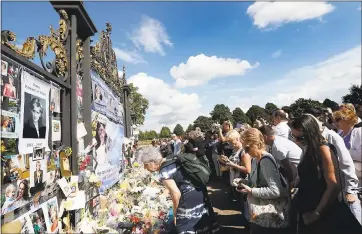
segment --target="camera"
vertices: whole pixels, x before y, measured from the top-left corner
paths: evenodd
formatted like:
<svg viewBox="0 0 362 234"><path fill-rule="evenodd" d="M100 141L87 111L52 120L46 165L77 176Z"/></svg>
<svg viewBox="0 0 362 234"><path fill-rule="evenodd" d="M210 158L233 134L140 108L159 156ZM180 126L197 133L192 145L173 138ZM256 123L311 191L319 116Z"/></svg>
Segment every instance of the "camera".
<svg viewBox="0 0 362 234"><path fill-rule="evenodd" d="M221 127L221 125L217 123L213 123L211 126L211 130L213 133L218 132Z"/></svg>

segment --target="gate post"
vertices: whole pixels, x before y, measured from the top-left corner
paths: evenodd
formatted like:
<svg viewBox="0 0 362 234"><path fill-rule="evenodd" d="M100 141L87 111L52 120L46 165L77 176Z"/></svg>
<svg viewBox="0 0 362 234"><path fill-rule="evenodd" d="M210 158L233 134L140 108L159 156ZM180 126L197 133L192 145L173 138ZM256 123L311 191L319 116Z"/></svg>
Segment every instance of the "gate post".
<svg viewBox="0 0 362 234"><path fill-rule="evenodd" d="M70 62L70 79L69 79L71 87L70 102L70 118L68 117L72 131L70 134L65 136L66 138L70 137L70 143L72 150L72 162L71 162L73 174L78 174L78 150L77 127L78 120L77 95L77 76L83 76L82 82L83 87L83 96L85 101L82 106L90 107L91 85L90 74L90 37L94 35L97 31L96 28L85 9L81 1L50 1L56 11L65 10L70 17L70 42L67 43L68 49L68 58ZM83 115L85 127L87 131L87 135L85 138L86 142L90 142L92 134L91 127L91 119L90 108L83 108ZM81 50L78 49L82 46Z"/></svg>

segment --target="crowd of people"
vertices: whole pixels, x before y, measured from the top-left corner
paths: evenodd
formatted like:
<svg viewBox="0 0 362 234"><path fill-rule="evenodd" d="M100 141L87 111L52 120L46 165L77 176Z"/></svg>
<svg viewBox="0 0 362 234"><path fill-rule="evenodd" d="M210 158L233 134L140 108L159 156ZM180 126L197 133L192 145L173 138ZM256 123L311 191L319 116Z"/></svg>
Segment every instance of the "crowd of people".
<svg viewBox="0 0 362 234"><path fill-rule="evenodd" d="M311 108L298 116L293 118L281 109L273 110L269 120L258 120L251 126L239 123L235 129L230 121L226 121L220 126L215 124L204 134L198 127L184 136L172 135L172 139L166 139L162 141L152 140L152 146L139 153L139 159L149 171L159 173L162 182L170 192L173 202L177 233L213 233L218 230L217 217L213 210L206 188L195 187L182 167L176 163L162 167L169 157L182 157L186 154L194 154L198 160L196 164L201 163L210 168L216 179L228 177L230 200L241 205L243 216L251 233L346 233L358 233L362 232L361 219L361 204L359 196L361 181L362 127L361 116L352 104L342 104L339 109L333 112L327 109Z"/></svg>

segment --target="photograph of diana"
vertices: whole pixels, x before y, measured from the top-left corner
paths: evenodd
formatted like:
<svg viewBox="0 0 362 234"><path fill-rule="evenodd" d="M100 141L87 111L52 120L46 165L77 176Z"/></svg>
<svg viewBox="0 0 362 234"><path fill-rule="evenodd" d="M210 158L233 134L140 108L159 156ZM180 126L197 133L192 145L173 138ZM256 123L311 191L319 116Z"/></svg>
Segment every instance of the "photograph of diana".
<svg viewBox="0 0 362 234"><path fill-rule="evenodd" d="M94 102L100 105L106 106L105 105L104 96L104 92L102 88L99 86L95 84L94 83L93 100Z"/></svg>
<svg viewBox="0 0 362 234"><path fill-rule="evenodd" d="M31 139L37 138L44 139L46 135L46 128L47 124L45 116L45 106L46 102L45 99L40 98L34 95L27 93L25 93L25 100L24 111L23 138L33 138Z"/></svg>

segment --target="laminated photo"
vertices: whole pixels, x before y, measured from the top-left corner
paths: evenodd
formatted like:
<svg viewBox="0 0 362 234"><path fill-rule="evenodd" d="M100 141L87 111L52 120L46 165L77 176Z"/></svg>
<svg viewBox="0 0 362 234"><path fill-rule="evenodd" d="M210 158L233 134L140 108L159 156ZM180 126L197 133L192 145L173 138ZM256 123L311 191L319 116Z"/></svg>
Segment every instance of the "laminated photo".
<svg viewBox="0 0 362 234"><path fill-rule="evenodd" d="M72 192L70 187L66 179L64 177L60 179L57 182L62 190L66 198L67 197L68 197Z"/></svg>
<svg viewBox="0 0 362 234"><path fill-rule="evenodd" d="M61 141L61 121L57 119L52 119L52 140L53 142L57 141Z"/></svg>
<svg viewBox="0 0 362 234"><path fill-rule="evenodd" d="M18 138L19 136L19 114L3 110L1 110L1 137L4 138Z"/></svg>
<svg viewBox="0 0 362 234"><path fill-rule="evenodd" d="M36 193L43 191L45 187L45 182L47 179L47 168L46 159L41 159L43 160L36 160L38 161L30 160L30 192L33 197Z"/></svg>
<svg viewBox="0 0 362 234"><path fill-rule="evenodd" d="M8 66L8 62L3 60L1 60L1 75L3 76L7 76Z"/></svg>
<svg viewBox="0 0 362 234"><path fill-rule="evenodd" d="M43 234L47 233L48 230L45 218L44 211L44 205L43 205L38 209L29 214L29 217L33 227L34 231L34 233L39 234Z"/></svg>
<svg viewBox="0 0 362 234"><path fill-rule="evenodd" d="M9 222L5 222L2 226L1 229L2 233L7 234L19 233L20 234L32 234L35 232L34 231L29 215L30 212L27 212L16 219Z"/></svg>
<svg viewBox="0 0 362 234"><path fill-rule="evenodd" d="M22 180L18 180L11 183L5 184L1 187L2 194L1 205L1 214L3 215L9 212L11 212L18 208L20 208L26 205L31 201L29 191L29 182L26 178Z"/></svg>
<svg viewBox="0 0 362 234"><path fill-rule="evenodd" d="M46 199L52 197L57 194L58 190L58 181L60 178L60 169L55 169L57 170L49 171L48 172L48 177L45 184L45 189L42 193L42 194Z"/></svg>
<svg viewBox="0 0 362 234"><path fill-rule="evenodd" d="M54 86L51 86L51 95L50 110L54 112L60 113L60 89Z"/></svg>
<svg viewBox="0 0 362 234"><path fill-rule="evenodd" d="M22 225L20 234L33 234L34 232L34 231L31 220L30 219L29 214L32 212L28 212L26 213L15 220L19 220L21 222L21 226Z"/></svg>
<svg viewBox="0 0 362 234"><path fill-rule="evenodd" d="M53 150L55 151L51 151L45 152L45 156L47 160L47 165L48 171L52 171L58 169L59 167L59 151Z"/></svg>
<svg viewBox="0 0 362 234"><path fill-rule="evenodd" d="M3 156L2 166L3 176L3 184L10 183L11 183L18 180L25 179L29 178L29 168L30 170L29 155L27 154L21 154L17 155Z"/></svg>
<svg viewBox="0 0 362 234"><path fill-rule="evenodd" d="M18 148L20 153L32 153L33 148L44 148L49 149L48 143L49 121L49 102L50 84L43 81L24 71L23 70L21 80L21 109L22 113L24 113L21 117L19 140Z"/></svg>
<svg viewBox="0 0 362 234"><path fill-rule="evenodd" d="M45 149L43 148L34 148L32 160L33 158L33 161L42 160L44 159L44 153Z"/></svg>
<svg viewBox="0 0 362 234"><path fill-rule="evenodd" d="M61 174L64 178L65 177L71 176L71 171L69 158L64 151L60 151L59 154L60 162L60 166Z"/></svg>
<svg viewBox="0 0 362 234"><path fill-rule="evenodd" d="M45 217L47 224L48 229L48 233L57 233L58 231L58 212L59 214L57 198L55 197L48 201L44 207L46 211L45 213Z"/></svg>

